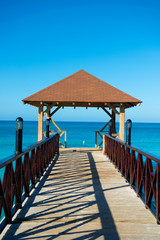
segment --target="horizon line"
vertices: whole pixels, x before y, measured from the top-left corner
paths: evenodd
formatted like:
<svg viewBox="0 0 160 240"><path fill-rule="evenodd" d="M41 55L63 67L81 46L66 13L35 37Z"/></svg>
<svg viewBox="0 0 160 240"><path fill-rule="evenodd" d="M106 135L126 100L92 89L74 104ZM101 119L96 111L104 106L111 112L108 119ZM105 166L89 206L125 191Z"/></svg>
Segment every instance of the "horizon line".
<svg viewBox="0 0 160 240"><path fill-rule="evenodd" d="M55 122L75 122L80 123L80 122L84 123L82 122L87 123L85 122L92 123L105 123L108 121L79 121L65 120L55 120ZM148 122L138 121L132 121L132 123L160 123L160 122L150 122L146 121ZM23 119L24 122L38 122L38 120L25 120ZM2 121L5 122L6 121L7 122L11 121L9 122L15 122L16 120L17 119L13 120L0 120L2 123ZM119 123L119 121L116 121L116 123ZM46 120L42 121L45 122L45 121ZM125 123L127 121L126 119Z"/></svg>

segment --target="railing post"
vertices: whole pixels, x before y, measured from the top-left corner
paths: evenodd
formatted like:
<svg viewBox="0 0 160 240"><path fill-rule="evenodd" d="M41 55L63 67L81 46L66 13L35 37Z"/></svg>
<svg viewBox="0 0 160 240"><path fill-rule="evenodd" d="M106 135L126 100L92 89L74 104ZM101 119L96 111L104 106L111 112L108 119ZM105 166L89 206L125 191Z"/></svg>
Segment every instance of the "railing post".
<svg viewBox="0 0 160 240"><path fill-rule="evenodd" d="M16 120L16 143L15 154L17 155L21 153L22 151L22 141L23 127L23 119L20 117L19 116Z"/></svg>
<svg viewBox="0 0 160 240"><path fill-rule="evenodd" d="M50 126L50 120L48 119L46 119L46 138L49 138L49 132L50 128L49 130Z"/></svg>
<svg viewBox="0 0 160 240"><path fill-rule="evenodd" d="M126 143L129 145L131 145L131 132L132 122L129 118L126 122L126 129L127 127L126 136Z"/></svg>
<svg viewBox="0 0 160 240"><path fill-rule="evenodd" d="M107 135L103 134L103 154L106 154L106 136Z"/></svg>
<svg viewBox="0 0 160 240"><path fill-rule="evenodd" d="M110 120L109 123L109 135L112 136L112 120Z"/></svg>

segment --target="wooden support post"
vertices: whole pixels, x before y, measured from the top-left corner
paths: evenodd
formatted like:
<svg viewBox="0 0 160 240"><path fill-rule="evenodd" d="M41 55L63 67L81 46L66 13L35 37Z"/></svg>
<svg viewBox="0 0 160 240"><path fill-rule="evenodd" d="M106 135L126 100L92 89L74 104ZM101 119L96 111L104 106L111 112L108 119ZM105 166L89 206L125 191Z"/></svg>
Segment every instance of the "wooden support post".
<svg viewBox="0 0 160 240"><path fill-rule="evenodd" d="M47 110L46 111L47 115L47 119L50 119L50 107L47 106Z"/></svg>
<svg viewBox="0 0 160 240"><path fill-rule="evenodd" d="M47 112L46 110L47 115L47 119L49 119L49 136L50 134L50 108L51 107L47 106Z"/></svg>
<svg viewBox="0 0 160 240"><path fill-rule="evenodd" d="M97 148L97 131L95 131L95 148Z"/></svg>
<svg viewBox="0 0 160 240"><path fill-rule="evenodd" d="M106 144L105 139L105 134L103 134L103 154L106 154L106 145L105 142Z"/></svg>
<svg viewBox="0 0 160 240"><path fill-rule="evenodd" d="M120 120L119 125L120 123L119 128L119 139L123 141L124 141L124 137L125 123L125 109L123 105L121 106L120 107Z"/></svg>
<svg viewBox="0 0 160 240"><path fill-rule="evenodd" d="M115 126L116 120L116 115L114 111L112 109L112 133L116 133L116 124Z"/></svg>
<svg viewBox="0 0 160 240"><path fill-rule="evenodd" d="M44 140L43 139L43 105L40 105L38 111L38 141Z"/></svg>
<svg viewBox="0 0 160 240"><path fill-rule="evenodd" d="M116 106L115 108L112 104L107 103L107 104L109 107L110 108L119 116L120 116L120 113L116 110Z"/></svg>

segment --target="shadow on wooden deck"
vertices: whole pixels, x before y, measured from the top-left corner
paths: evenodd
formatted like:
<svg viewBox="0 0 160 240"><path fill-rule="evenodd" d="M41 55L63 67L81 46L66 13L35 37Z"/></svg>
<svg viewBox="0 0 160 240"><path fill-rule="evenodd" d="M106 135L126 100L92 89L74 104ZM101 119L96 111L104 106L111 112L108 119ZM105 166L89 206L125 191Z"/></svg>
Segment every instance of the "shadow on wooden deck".
<svg viewBox="0 0 160 240"><path fill-rule="evenodd" d="M45 239L49 240L54 239L116 239L120 239L109 207L105 197L104 192L114 189L115 188L110 188L103 190L92 152L86 150L79 152L73 150L68 152L63 151L60 156L55 158L48 170L41 180L41 181L32 194L28 199L22 209L17 215L13 222L4 235L3 240L10 239L14 240L15 239ZM116 187L119 188L129 186L127 185Z"/></svg>

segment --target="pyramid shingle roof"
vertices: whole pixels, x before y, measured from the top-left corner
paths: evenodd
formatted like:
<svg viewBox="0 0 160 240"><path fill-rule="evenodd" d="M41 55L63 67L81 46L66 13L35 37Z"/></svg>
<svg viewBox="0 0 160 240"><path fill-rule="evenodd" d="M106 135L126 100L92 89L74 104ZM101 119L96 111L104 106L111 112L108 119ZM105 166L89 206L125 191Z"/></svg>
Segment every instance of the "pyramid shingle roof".
<svg viewBox="0 0 160 240"><path fill-rule="evenodd" d="M94 76L83 70L81 70L69 76L38 92L22 100L24 103L28 103L34 106L38 106L41 101L45 105L49 104L65 106L74 106L72 105L80 106L84 106L88 103L91 107L94 106L104 106L104 104L111 103L118 107L120 104L125 103L127 107L134 106L142 102L141 101L131 96L112 86Z"/></svg>

